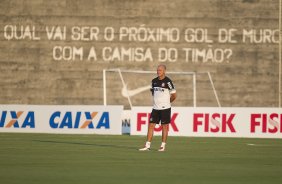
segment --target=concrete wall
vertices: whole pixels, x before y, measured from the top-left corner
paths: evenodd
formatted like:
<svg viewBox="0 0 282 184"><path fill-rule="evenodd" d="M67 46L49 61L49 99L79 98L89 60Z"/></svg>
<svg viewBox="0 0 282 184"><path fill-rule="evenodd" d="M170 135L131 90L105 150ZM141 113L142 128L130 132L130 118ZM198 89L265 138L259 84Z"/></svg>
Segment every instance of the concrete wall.
<svg viewBox="0 0 282 184"><path fill-rule="evenodd" d="M279 57L278 40L279 0L133 0L46 0L2 0L0 6L0 104L103 104L103 96L102 69L118 68L136 70L155 70L158 64L163 63L167 65L168 71L203 72L210 71L222 106L257 107L278 107L278 69ZM154 31L160 28L166 30L173 29L179 31L179 39L157 41L149 40L131 40L127 37L120 38L122 27L138 28L143 39L145 33L141 30ZM115 59L111 61L106 60L113 54L107 51L103 56L103 49L108 48L123 48L121 47L150 49L152 56L152 60L139 61L127 59ZM171 75L179 93L175 106L193 106L191 76ZM217 106L207 75L197 74L197 106ZM128 107L127 99L121 95L122 84L116 73L108 73L108 104L122 104ZM149 85L153 74L124 74L124 78L129 90ZM74 27L95 27L100 30L96 40L95 35L89 40L89 30L86 29L85 40L72 39ZM132 105L151 105L151 98L149 92L144 92L132 97ZM60 52L54 48L74 48L83 48L83 56L79 55L71 58L67 49L64 57L68 59L60 59ZM171 61L165 60L159 54L161 48L177 50L177 58L172 57ZM65 38L60 39L59 33L55 39L47 36L46 28L50 31L54 25L57 32L66 28ZM191 49L198 51L205 51L206 62L200 56L197 61L191 57ZM114 30L114 38L110 40L105 40L106 28ZM219 38L225 39L226 33L218 34L221 29L233 34L228 41L219 41ZM95 48L96 58L92 57L88 61L88 53L91 48ZM190 49L188 58L183 49ZM21 36L21 26L23 26L25 37ZM189 31L185 33L188 28L196 32L196 36ZM192 37L198 38L193 42ZM220 52L224 54L221 59ZM214 56L216 51L219 56Z"/></svg>

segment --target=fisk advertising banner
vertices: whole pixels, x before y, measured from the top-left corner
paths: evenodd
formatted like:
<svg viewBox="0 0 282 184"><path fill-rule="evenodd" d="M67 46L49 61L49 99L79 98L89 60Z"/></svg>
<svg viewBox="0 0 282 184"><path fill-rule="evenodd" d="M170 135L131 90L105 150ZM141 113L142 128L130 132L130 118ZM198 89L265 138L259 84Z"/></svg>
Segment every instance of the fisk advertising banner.
<svg viewBox="0 0 282 184"><path fill-rule="evenodd" d="M123 106L111 106L65 105L0 105L0 132L16 132L39 133L58 133L81 134L121 134L121 115L123 110Z"/></svg>
<svg viewBox="0 0 282 184"><path fill-rule="evenodd" d="M169 126L169 135L174 136L211 137L239 137L262 138L282 138L282 111L278 108L214 108L172 107L171 122ZM131 135L146 135L152 107L133 107L131 114ZM154 135L161 135L161 126L156 125Z"/></svg>

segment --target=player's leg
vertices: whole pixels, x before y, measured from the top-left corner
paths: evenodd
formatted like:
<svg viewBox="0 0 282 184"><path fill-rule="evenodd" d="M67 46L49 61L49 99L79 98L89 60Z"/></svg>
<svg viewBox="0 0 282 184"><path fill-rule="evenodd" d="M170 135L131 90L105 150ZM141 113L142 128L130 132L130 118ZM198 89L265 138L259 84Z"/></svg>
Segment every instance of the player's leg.
<svg viewBox="0 0 282 184"><path fill-rule="evenodd" d="M166 143L167 141L168 134L168 130L169 124L162 124L162 142Z"/></svg>
<svg viewBox="0 0 282 184"><path fill-rule="evenodd" d="M144 147L138 150L143 151L145 151L150 150L151 142L153 138L154 130L156 123L154 122L159 122L159 118L160 116L158 115L158 111L157 111L153 109L151 113L150 121L148 127L147 136L147 140Z"/></svg>
<svg viewBox="0 0 282 184"><path fill-rule="evenodd" d="M156 123L149 123L148 127L147 136L147 140L144 147L139 149L139 151L146 151L150 150L151 144L151 143L153 136L154 130Z"/></svg>
<svg viewBox="0 0 282 184"><path fill-rule="evenodd" d="M165 151L165 148L167 140L168 134L168 130L169 124L162 124L162 143L159 149L159 151Z"/></svg>
<svg viewBox="0 0 282 184"><path fill-rule="evenodd" d="M159 151L165 151L166 141L167 143L168 134L169 124L171 120L171 108L163 110L162 111L161 115L162 129L162 143L159 149Z"/></svg>
<svg viewBox="0 0 282 184"><path fill-rule="evenodd" d="M151 142L153 137L154 129L156 125L156 123L149 123L148 127L147 138L147 142Z"/></svg>

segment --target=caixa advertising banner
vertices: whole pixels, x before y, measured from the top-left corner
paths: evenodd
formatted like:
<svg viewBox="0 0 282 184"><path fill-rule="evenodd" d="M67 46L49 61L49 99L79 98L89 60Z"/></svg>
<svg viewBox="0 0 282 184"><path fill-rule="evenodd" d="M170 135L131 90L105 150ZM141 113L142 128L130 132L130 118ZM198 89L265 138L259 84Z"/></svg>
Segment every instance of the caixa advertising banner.
<svg viewBox="0 0 282 184"><path fill-rule="evenodd" d="M16 132L39 133L44 133L89 134L112 134L121 135L121 115L123 110L123 106L107 106L75 105L0 105L0 132Z"/></svg>
<svg viewBox="0 0 282 184"><path fill-rule="evenodd" d="M171 122L169 126L169 135L174 136L211 137L238 137L261 138L282 138L282 111L278 108L206 108L172 107ZM146 135L152 107L133 107L131 114L131 135ZM161 126L156 125L154 135L161 135Z"/></svg>

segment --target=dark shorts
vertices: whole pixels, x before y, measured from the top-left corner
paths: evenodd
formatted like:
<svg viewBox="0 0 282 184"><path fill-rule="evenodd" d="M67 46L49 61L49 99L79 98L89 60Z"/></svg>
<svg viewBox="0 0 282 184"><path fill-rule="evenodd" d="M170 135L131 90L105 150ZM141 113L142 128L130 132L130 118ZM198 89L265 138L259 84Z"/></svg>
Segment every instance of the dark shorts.
<svg viewBox="0 0 282 184"><path fill-rule="evenodd" d="M169 109L157 110L153 109L151 113L150 119L150 123L155 123L159 124L161 121L161 124L169 124L171 120L171 108L167 108Z"/></svg>

